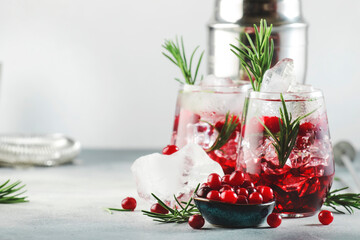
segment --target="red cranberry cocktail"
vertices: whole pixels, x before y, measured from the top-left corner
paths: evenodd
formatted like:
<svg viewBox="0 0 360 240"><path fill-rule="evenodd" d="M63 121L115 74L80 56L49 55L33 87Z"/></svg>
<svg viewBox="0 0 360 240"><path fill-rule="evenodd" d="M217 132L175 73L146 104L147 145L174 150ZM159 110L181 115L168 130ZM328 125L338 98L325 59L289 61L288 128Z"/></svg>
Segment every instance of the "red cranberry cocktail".
<svg viewBox="0 0 360 240"><path fill-rule="evenodd" d="M270 187L274 190L276 201L275 211L287 217L300 217L313 215L320 209L331 186L334 174L334 163L324 99L321 91L314 90L309 92L289 93L284 93L282 102L279 93L250 92L247 99L248 107L243 117L242 136L240 152L240 156L238 160L237 169L243 171L248 179L259 185L265 185Z"/></svg>
<svg viewBox="0 0 360 240"><path fill-rule="evenodd" d="M219 149L212 151L207 151L212 147L218 136L225 119L226 114L229 113L229 119L239 117L239 124L244 102L245 94L250 85L246 84L234 84L227 86L212 86L190 85L182 85L178 94L172 138L171 142L181 148L190 142L198 144L206 151L211 158L219 163L223 169L225 173L230 173L234 171L239 152L238 150L241 128L240 123L236 128L227 143Z"/></svg>

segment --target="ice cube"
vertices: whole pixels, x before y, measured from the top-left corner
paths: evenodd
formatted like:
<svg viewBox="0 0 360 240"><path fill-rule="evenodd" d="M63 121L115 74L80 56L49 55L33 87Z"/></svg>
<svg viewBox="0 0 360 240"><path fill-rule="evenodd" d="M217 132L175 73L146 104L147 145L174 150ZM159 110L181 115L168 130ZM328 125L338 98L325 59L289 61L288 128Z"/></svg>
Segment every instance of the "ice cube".
<svg viewBox="0 0 360 240"><path fill-rule="evenodd" d="M287 92L289 89L290 85L296 85L296 79L293 60L288 58L285 58L277 63L275 66L265 72L261 86L261 92Z"/></svg>
<svg viewBox="0 0 360 240"><path fill-rule="evenodd" d="M213 161L200 146L192 143L189 143L177 152L171 155L164 155L157 153L155 153L138 158L133 164L131 169L136 181L138 194L142 198L149 201L154 201L155 199L151 196L151 192L164 201L172 205L175 203L173 195L184 201L188 199L198 184L206 181L207 177L210 173L217 173L220 175L224 174L219 164Z"/></svg>
<svg viewBox="0 0 360 240"><path fill-rule="evenodd" d="M229 78L221 78L217 77L214 75L207 75L201 82L201 86L229 86L234 85L234 82Z"/></svg>

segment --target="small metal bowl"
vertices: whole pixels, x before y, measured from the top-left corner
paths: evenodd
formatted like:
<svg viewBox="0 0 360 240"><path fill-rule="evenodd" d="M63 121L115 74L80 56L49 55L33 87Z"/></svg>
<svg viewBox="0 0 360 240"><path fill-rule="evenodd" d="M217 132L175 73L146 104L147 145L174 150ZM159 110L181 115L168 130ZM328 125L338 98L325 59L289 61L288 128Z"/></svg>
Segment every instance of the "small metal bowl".
<svg viewBox="0 0 360 240"><path fill-rule="evenodd" d="M208 200L208 199L196 197L194 200L197 207L204 218L211 224L224 227L237 228L254 227L258 226L264 222L267 216L271 214L275 206L275 201L270 202L262 204L232 204L221 202Z"/></svg>

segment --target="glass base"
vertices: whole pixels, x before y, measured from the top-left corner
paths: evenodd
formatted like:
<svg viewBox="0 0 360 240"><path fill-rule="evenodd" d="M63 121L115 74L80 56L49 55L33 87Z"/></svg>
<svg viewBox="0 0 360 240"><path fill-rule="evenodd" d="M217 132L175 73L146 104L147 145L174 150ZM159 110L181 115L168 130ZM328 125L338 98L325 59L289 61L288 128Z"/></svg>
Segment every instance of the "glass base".
<svg viewBox="0 0 360 240"><path fill-rule="evenodd" d="M280 213L281 217L286 218L297 218L308 217L312 216L316 214L316 211L312 212L301 213L289 212L284 212Z"/></svg>

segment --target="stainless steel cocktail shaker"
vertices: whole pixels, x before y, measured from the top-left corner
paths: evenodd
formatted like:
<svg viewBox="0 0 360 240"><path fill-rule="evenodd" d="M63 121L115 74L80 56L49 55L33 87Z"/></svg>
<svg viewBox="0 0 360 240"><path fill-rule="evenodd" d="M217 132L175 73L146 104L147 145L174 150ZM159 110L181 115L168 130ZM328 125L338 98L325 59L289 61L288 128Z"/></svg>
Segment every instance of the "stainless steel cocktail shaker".
<svg viewBox="0 0 360 240"><path fill-rule="evenodd" d="M245 71L241 69L239 61L235 55L231 52L229 44L239 45L237 39L243 38L245 32L254 35L253 28L253 24L259 25L260 19L265 18L269 24L273 24L272 39L273 37L275 47L274 52L273 64L286 57L294 59L296 73L298 82L305 82L307 55L307 25L302 17L301 6L301 0L216 0L215 5L215 12L208 26L209 30L208 69L208 74L213 74L219 77L230 77L234 79L247 79Z"/></svg>

